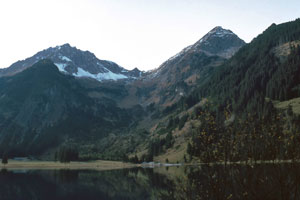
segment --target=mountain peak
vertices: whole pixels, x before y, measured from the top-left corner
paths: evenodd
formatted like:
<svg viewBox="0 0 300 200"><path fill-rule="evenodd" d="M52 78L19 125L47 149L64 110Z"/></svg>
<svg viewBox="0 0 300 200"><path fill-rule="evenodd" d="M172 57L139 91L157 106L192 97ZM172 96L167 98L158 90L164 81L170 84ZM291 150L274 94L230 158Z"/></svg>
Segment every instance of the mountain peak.
<svg viewBox="0 0 300 200"><path fill-rule="evenodd" d="M231 30L222 28L221 26L217 26L214 28L201 38L196 44L199 43L207 42L212 39L214 38L218 38L225 39L227 37L232 37L236 36L236 38L238 38Z"/></svg>
<svg viewBox="0 0 300 200"><path fill-rule="evenodd" d="M68 43L64 43L66 44L61 45L61 47L70 47L72 46Z"/></svg>
<svg viewBox="0 0 300 200"><path fill-rule="evenodd" d="M107 80L130 79L134 79L140 77L142 73L134 71L133 72L125 69L121 67L117 64L113 62L105 60L101 60L97 58L94 54L88 51L83 51L72 46L68 43L49 48L41 51L37 53L31 57L21 61L16 62L9 67L0 71L0 76L6 76L13 75L22 71L30 67L34 64L41 60L45 59L49 59L56 65L60 72L77 77L82 77L95 79L99 81Z"/></svg>
<svg viewBox="0 0 300 200"><path fill-rule="evenodd" d="M216 32L226 30L221 27L223 26L216 26L216 27L212 29L209 33L212 32Z"/></svg>
<svg viewBox="0 0 300 200"><path fill-rule="evenodd" d="M166 61L166 62L161 65L161 67L164 67L169 62L188 54L193 53L204 53L208 56L217 56L228 59L229 58L235 54L241 47L245 45L245 42L241 39L229 29L225 29L220 26L216 26L199 40L196 43L185 48L180 52Z"/></svg>
<svg viewBox="0 0 300 200"><path fill-rule="evenodd" d="M221 37L227 35L234 35L234 34L231 30L225 29L224 30L221 26L217 26L214 28L209 32L208 33L207 35L213 35L219 37Z"/></svg>
<svg viewBox="0 0 300 200"><path fill-rule="evenodd" d="M221 57L228 58L229 58L241 47L246 43L241 39L229 29L225 29L220 26L217 26L214 28L205 35L198 41L193 45L190 47L192 48L196 51L200 51L205 53L209 55L217 55Z"/></svg>
<svg viewBox="0 0 300 200"><path fill-rule="evenodd" d="M55 49L68 48L72 48L72 46L68 43L64 43L66 44L59 45L55 47Z"/></svg>

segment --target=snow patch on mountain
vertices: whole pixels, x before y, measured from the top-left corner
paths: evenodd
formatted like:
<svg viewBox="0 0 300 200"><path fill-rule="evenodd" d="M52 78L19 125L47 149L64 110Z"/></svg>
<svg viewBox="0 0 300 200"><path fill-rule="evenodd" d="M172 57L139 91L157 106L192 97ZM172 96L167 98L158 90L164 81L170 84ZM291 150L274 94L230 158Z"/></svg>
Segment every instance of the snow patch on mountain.
<svg viewBox="0 0 300 200"><path fill-rule="evenodd" d="M59 56L61 60L69 62L72 62L72 60L65 56Z"/></svg>
<svg viewBox="0 0 300 200"><path fill-rule="evenodd" d="M99 81L106 80L115 80L124 79L128 78L128 77L122 74L118 74L114 73L107 69L106 68L107 72L104 73L92 74L91 73L86 71L79 67L77 73L73 73L73 76L78 77L86 77L95 79Z"/></svg>
<svg viewBox="0 0 300 200"><path fill-rule="evenodd" d="M93 78L97 80L110 80L127 79L132 80L137 78L142 75L137 72L141 72L138 69L134 70L127 70L115 63L111 61L103 60L98 59L94 54L88 51L83 51L74 47L69 44L65 44L60 46L52 47L43 50L30 57L12 64L10 67L0 70L0 77L5 76L10 76L20 72L30 67L34 64L43 59L48 59L52 61L57 67L59 71L65 74L74 75L78 77L88 77Z"/></svg>
<svg viewBox="0 0 300 200"><path fill-rule="evenodd" d="M116 74L110 71L106 73L100 73L97 75L97 79L100 80L116 80L123 79L127 79L128 77L122 74Z"/></svg>
<svg viewBox="0 0 300 200"><path fill-rule="evenodd" d="M59 70L60 71L65 73L69 73L65 70L65 68L67 65L68 64L58 63L54 63L57 67Z"/></svg>

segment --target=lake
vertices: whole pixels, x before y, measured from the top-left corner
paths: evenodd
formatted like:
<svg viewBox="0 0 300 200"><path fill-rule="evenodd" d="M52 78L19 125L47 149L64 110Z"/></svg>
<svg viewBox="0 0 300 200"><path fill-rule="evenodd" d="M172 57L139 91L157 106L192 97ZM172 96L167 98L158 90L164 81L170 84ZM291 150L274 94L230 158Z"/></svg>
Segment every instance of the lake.
<svg viewBox="0 0 300 200"><path fill-rule="evenodd" d="M172 199L262 199L300 199L300 164L260 164L262 165L250 166L241 165L229 166L218 165L210 166L205 165L199 166L166 167L154 168L137 168L117 170L100 171L86 170L2 170L0 173L0 199L3 200L68 200L100 200L113 199L128 200L161 199L165 200Z"/></svg>

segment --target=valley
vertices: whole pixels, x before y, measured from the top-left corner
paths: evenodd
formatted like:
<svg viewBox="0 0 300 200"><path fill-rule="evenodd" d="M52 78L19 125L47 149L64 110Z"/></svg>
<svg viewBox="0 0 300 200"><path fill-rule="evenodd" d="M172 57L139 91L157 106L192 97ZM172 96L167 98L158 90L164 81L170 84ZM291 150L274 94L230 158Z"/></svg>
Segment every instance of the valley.
<svg viewBox="0 0 300 200"><path fill-rule="evenodd" d="M239 200L300 200L300 20L299 15L300 1L293 0L281 1L244 1L154 0L150 1L130 0L87 0L83 1L59 0L16 0L0 2L0 162L0 200Z"/></svg>
<svg viewBox="0 0 300 200"><path fill-rule="evenodd" d="M90 51L82 51L68 44L48 48L27 59L19 61L0 71L0 154L10 157L33 157L47 161L53 161L58 153L66 149L71 149L76 152L78 161L105 160L139 163L152 161L164 163L250 162L262 160L297 160L299 151L297 143L300 136L299 118L300 58L299 60L300 21L298 20L277 25L273 24L260 35L247 44L231 31L218 26L210 31L194 44L185 48L180 52L163 63L159 68L145 72L137 69L127 70L113 62L99 59Z"/></svg>

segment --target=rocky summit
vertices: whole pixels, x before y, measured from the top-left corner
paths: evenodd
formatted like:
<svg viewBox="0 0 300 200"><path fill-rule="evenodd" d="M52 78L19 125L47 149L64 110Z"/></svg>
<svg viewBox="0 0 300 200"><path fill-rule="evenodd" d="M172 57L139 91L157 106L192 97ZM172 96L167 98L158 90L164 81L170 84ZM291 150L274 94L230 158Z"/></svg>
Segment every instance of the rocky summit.
<svg viewBox="0 0 300 200"><path fill-rule="evenodd" d="M70 44L65 44L63 45L54 47L54 48L51 47L37 53L33 56L24 60L16 62L9 67L1 70L0 72L0 76L10 76L18 73L30 67L34 64L41 60L46 59L52 60L59 70L60 72L77 77L89 78L101 81L107 80L134 79L141 77L144 73L135 68L134 70L127 70L115 63L110 61L98 59L94 54L88 51L83 51L74 47L70 46Z"/></svg>

